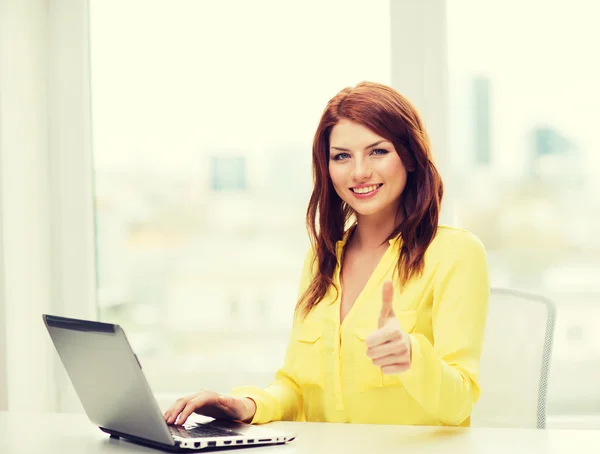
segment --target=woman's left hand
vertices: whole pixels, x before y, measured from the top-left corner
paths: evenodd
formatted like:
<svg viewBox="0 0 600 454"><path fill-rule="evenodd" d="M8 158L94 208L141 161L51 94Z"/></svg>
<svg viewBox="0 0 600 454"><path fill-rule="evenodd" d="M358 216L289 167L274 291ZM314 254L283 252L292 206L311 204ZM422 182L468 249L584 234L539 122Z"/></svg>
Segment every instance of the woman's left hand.
<svg viewBox="0 0 600 454"><path fill-rule="evenodd" d="M394 313L392 304L393 298L393 285L389 280L384 283L382 294L382 305L378 323L378 329L367 337L366 342L368 348L367 355L371 358L374 365L379 366L384 374L394 374L403 372L409 369L411 364L411 343L409 335L402 329L398 320Z"/></svg>

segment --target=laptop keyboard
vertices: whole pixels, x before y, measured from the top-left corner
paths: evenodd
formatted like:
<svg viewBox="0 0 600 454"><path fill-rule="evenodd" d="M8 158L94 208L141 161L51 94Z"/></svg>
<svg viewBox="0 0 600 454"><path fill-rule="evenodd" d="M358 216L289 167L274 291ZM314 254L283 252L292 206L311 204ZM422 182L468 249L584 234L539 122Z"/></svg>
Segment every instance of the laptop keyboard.
<svg viewBox="0 0 600 454"><path fill-rule="evenodd" d="M231 432L205 424L201 424L190 428L186 428L182 426L169 426L169 429L172 435L184 438L197 438L220 437L227 437L242 436L242 434Z"/></svg>

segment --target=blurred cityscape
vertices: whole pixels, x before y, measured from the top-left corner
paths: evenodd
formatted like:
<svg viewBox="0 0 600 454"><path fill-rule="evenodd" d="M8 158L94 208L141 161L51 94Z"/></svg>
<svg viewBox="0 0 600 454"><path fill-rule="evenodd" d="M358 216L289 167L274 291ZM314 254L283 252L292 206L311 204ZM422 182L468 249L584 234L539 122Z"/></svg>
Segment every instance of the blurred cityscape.
<svg viewBox="0 0 600 454"><path fill-rule="evenodd" d="M280 144L260 154L254 150L198 149L197 165L176 175L134 170L123 172L96 170L96 198L99 288L98 295L102 319L120 322L126 328L156 391L167 393L189 392L203 388L225 391L244 383L266 386L284 357L302 261L308 245L304 216L311 187L310 145ZM477 78L472 81L473 120L471 124L471 145L460 148L467 156L458 157L452 178L457 216L462 226L475 232L487 246L493 285L536 291L552 298L558 305L558 320L550 386L549 404L551 413L596 412L600 405L600 331L596 329L600 321L600 242L594 233L600 226L600 207L586 172L585 150L554 125L532 126L523 144L524 168L512 171L521 177L507 179L495 173L491 139L489 81Z"/></svg>
<svg viewBox="0 0 600 454"><path fill-rule="evenodd" d="M304 2L290 21L283 2L157 2L104 0L90 2L97 239L98 303L102 320L122 323L156 393L177 396L206 388L224 392L243 384L267 385L282 362L287 343L301 266L308 244L304 216L311 188L310 143L322 105L340 88L365 79L388 83L390 71L389 1L366 2L359 8L348 8L345 2ZM591 58L598 40L587 33L597 29L594 14L581 13L593 3L503 2L459 0L448 2L449 128L449 167L442 170L455 223L476 233L487 248L493 285L540 292L556 302L558 310L548 401L550 414L600 413L600 235L600 141L594 128L598 97L598 67ZM351 30L376 22L368 34L348 34L334 52L322 44L339 40L339 28L329 26L333 17ZM286 20L268 21L254 13L260 9L279 12Z"/></svg>
<svg viewBox="0 0 600 454"><path fill-rule="evenodd" d="M120 322L124 326L157 392L190 392L200 388L227 390L245 380L266 385L282 361L296 298L301 267L308 247L304 215L311 182L310 146L283 144L261 154L240 150L209 149L199 151L196 168L183 171L180 175L139 172L96 171L96 195L98 278L98 299L102 319ZM286 160L275 159L284 153Z"/></svg>
<svg viewBox="0 0 600 454"><path fill-rule="evenodd" d="M600 238L596 233L600 228L600 191L597 183L600 171L593 163L595 144L588 141L585 146L558 125L534 122L522 126L523 131L503 131L494 113L502 111L490 77L480 75L469 78L451 78L452 110L451 121L452 189L456 199L455 204L456 216L462 226L474 232L484 243L488 252L492 285L520 289L545 295L556 303L558 312L548 397L549 412L555 414L580 413L598 413L600 407L600 323ZM498 146L500 133L519 137L514 150L508 150ZM503 158L511 164L504 168L499 163Z"/></svg>

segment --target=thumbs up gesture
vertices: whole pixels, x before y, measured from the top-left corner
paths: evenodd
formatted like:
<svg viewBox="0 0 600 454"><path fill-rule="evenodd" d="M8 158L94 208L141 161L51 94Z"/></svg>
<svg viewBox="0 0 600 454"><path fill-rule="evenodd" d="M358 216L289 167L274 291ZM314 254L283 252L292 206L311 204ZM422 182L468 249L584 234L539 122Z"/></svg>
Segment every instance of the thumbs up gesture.
<svg viewBox="0 0 600 454"><path fill-rule="evenodd" d="M382 294L382 304L378 322L378 329L367 337L366 342L368 348L367 354L372 360L373 364L380 367L383 373L388 374L394 374L404 372L410 368L411 360L411 343L410 338L407 333L403 331L397 318L394 313L392 304L393 298L393 286L391 280L384 283Z"/></svg>

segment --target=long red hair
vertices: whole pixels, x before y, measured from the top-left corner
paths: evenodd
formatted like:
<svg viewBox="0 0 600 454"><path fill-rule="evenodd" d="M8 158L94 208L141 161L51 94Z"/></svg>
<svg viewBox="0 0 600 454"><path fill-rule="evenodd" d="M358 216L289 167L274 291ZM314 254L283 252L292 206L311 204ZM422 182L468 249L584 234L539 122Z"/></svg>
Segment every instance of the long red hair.
<svg viewBox="0 0 600 454"><path fill-rule="evenodd" d="M329 101L322 115L314 137L312 153L314 187L307 210L307 227L315 256L317 270L312 281L299 300L297 306L306 316L322 299L331 285L335 287L333 276L337 262L336 251L336 242L342 239L347 225L354 215L353 211L337 194L332 184L328 169L330 154L330 134L333 127L342 119L347 119L361 124L392 143L408 173L406 185L402 195L402 205L399 209L404 210L404 218L389 236L388 240L401 235L402 240L397 269L402 287L412 278L421 274L424 266L424 254L436 234L443 191L443 184L432 158L430 142L418 112L407 99L391 87L369 82L362 82L356 86L343 89Z"/></svg>

